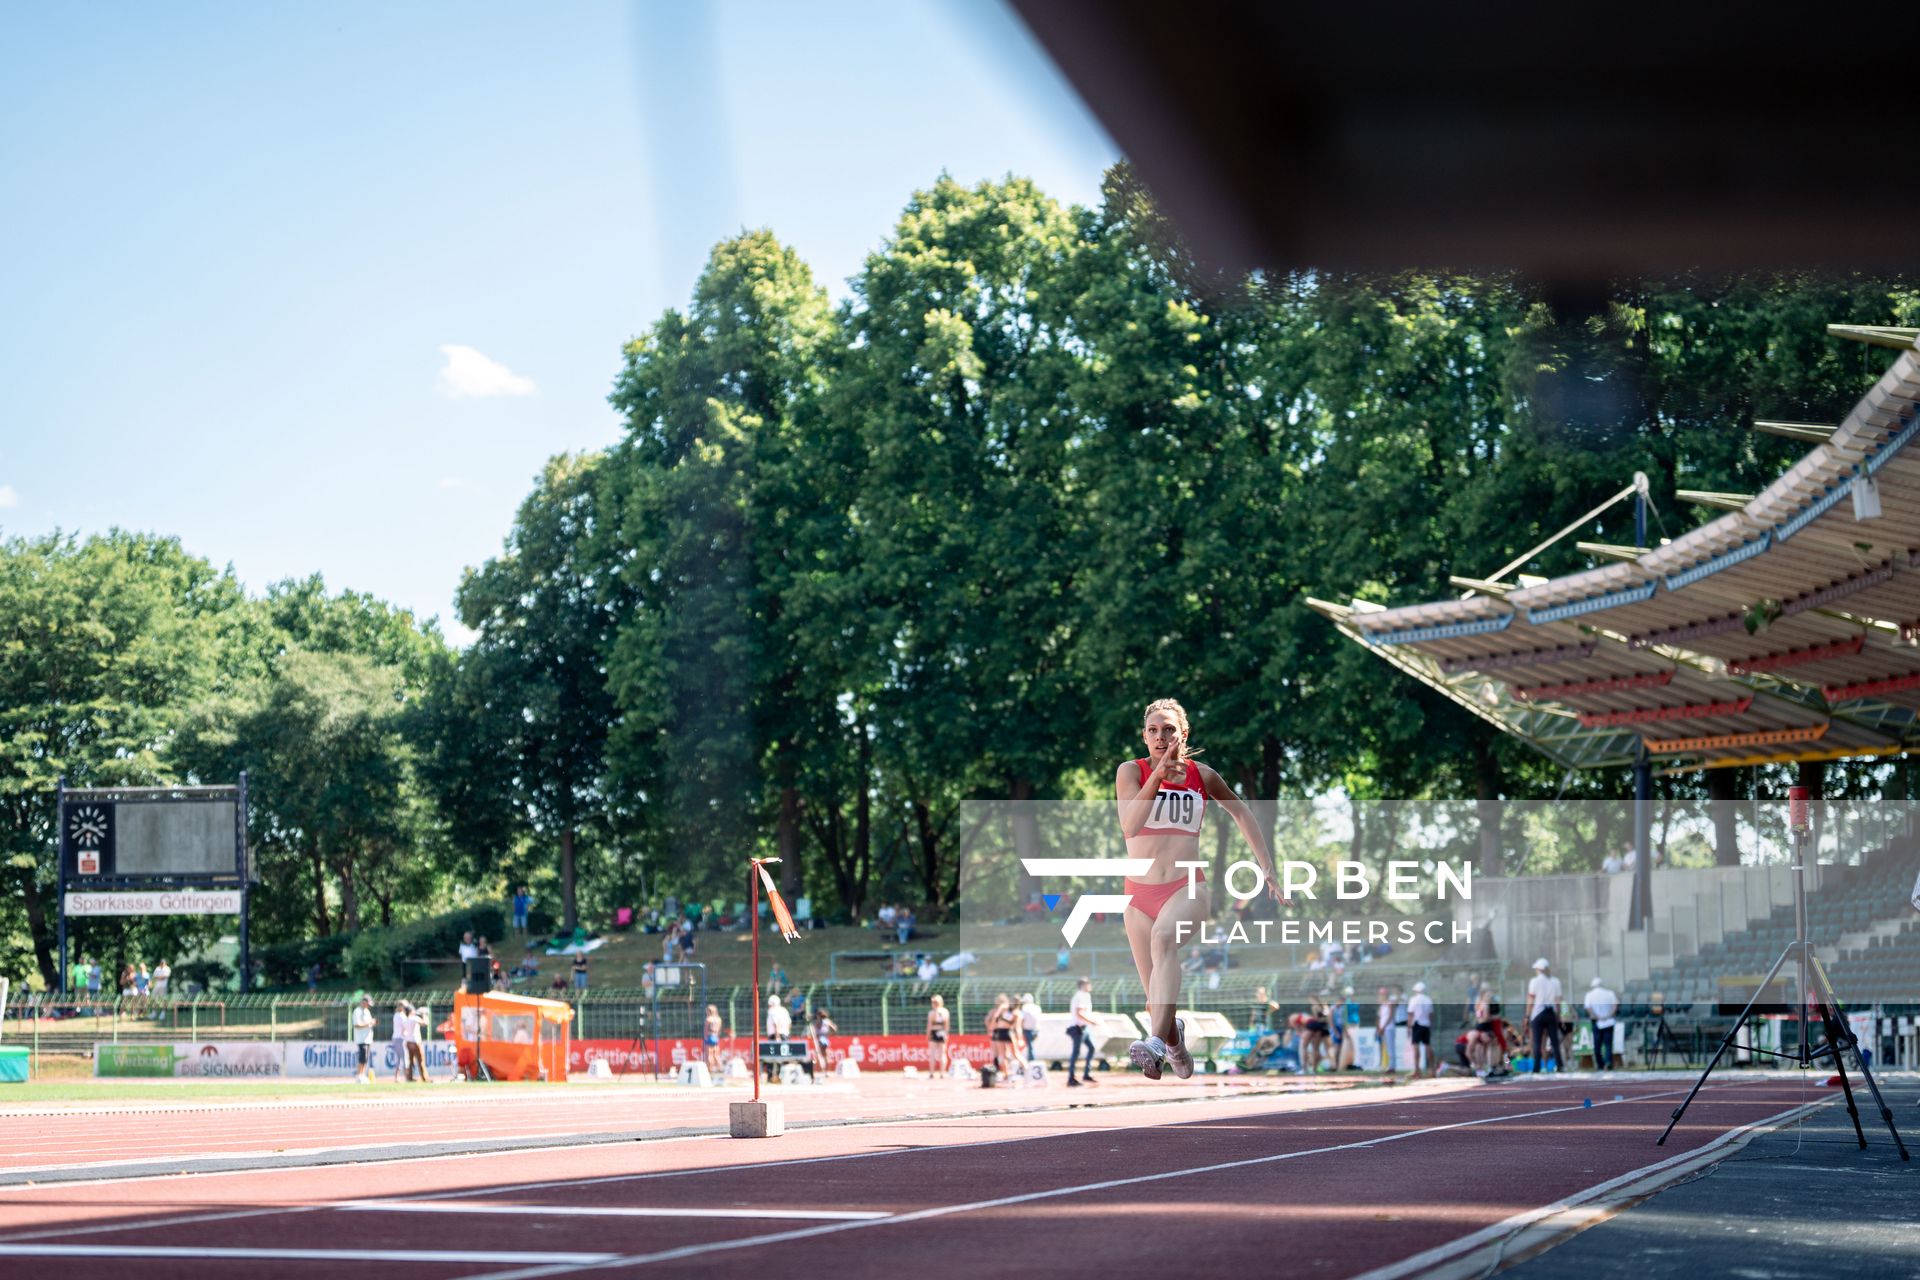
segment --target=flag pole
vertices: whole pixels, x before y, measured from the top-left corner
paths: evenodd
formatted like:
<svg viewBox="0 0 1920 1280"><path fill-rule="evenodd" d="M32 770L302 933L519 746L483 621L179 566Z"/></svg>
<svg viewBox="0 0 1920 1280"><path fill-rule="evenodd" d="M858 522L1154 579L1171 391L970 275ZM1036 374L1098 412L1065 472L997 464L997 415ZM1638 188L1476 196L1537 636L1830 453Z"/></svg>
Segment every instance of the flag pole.
<svg viewBox="0 0 1920 1280"><path fill-rule="evenodd" d="M753 993L754 1095L752 1101L729 1103L729 1133L734 1138L775 1137L784 1133L783 1103L777 1101L761 1102L759 1047L760 1043L759 1000L760 991L758 906L762 887L773 918L787 943L797 941L800 936L792 917L764 865L781 861L776 858L749 858L750 896L750 926L753 930L752 947L752 967Z"/></svg>
<svg viewBox="0 0 1920 1280"><path fill-rule="evenodd" d="M760 1025L759 1002L760 986L758 906L759 890L757 867L749 863L750 903L748 921L752 934L752 969L753 997L751 1015L753 1030L753 1049L750 1067L753 1076L754 1102L760 1102L761 1065L759 1055L759 1029Z"/></svg>

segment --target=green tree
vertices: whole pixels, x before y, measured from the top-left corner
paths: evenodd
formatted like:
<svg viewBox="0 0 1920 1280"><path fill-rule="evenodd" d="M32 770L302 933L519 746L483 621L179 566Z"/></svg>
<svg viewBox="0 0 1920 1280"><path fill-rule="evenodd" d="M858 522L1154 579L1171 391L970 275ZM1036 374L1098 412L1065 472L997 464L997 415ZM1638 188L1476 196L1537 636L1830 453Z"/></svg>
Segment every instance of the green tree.
<svg viewBox="0 0 1920 1280"><path fill-rule="evenodd" d="M799 257L762 230L717 245L685 314L671 310L629 346L610 402L627 418L627 435L608 461L606 483L605 591L624 602L608 660L608 680L619 712L608 750L609 765L635 825L653 847L670 852L669 870L700 890L736 893L742 855L754 847L771 785L775 842L789 888L799 883L803 815L799 786L801 737L822 725L822 680L800 661L821 651L802 636L806 604L832 599L821 557L833 542L835 498L827 471L807 460L803 430L819 394L834 328L826 298Z"/></svg>
<svg viewBox="0 0 1920 1280"><path fill-rule="evenodd" d="M464 577L457 600L463 622L478 634L435 698L435 781L449 824L473 874L497 873L517 843L528 841L557 851L559 892L565 928L578 924L578 844L583 830L603 835L609 830L604 783L606 738L615 714L604 665L615 634L616 611L603 588L604 573L593 557L599 522L598 455L563 455L548 462L533 493L522 504L504 553Z"/></svg>
<svg viewBox="0 0 1920 1280"><path fill-rule="evenodd" d="M1090 547L1076 467L1083 431L1070 397L1082 355L1069 335L1070 266L1083 245L1076 217L1019 178L967 188L945 178L910 201L892 236L855 281L843 404L859 416L868 460L855 508L860 528L862 597L887 675L874 709L882 769L908 788L901 801L924 853L955 790L1028 801L1057 789L1067 759L1081 758L1089 742L1089 704L1069 661L1084 613L1078 605ZM932 904L948 901L952 884L928 884ZM1033 848L1037 832L1017 829L1023 853Z"/></svg>
<svg viewBox="0 0 1920 1280"><path fill-rule="evenodd" d="M178 540L116 531L83 540L64 534L0 542L0 851L7 873L7 911L17 914L1 933L27 941L42 981L55 985L55 785L62 775L74 786L149 785L182 780L168 758L174 734L191 704L228 684L247 670L245 597L232 575L182 551ZM124 948L144 925L116 921L94 928L101 942ZM178 945L177 927L167 945Z"/></svg>

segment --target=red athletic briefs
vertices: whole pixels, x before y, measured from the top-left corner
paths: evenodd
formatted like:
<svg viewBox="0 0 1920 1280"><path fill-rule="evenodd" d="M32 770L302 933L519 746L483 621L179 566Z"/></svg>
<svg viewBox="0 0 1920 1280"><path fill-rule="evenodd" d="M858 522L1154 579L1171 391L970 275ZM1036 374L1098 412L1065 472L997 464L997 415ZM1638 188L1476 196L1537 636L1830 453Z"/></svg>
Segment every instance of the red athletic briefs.
<svg viewBox="0 0 1920 1280"><path fill-rule="evenodd" d="M1144 883L1128 877L1124 881L1124 887L1132 897L1131 906L1139 909L1151 920L1156 918L1166 903L1177 894L1186 891L1188 883L1186 877L1163 883ZM1194 884L1204 883L1206 879L1204 872L1195 872Z"/></svg>

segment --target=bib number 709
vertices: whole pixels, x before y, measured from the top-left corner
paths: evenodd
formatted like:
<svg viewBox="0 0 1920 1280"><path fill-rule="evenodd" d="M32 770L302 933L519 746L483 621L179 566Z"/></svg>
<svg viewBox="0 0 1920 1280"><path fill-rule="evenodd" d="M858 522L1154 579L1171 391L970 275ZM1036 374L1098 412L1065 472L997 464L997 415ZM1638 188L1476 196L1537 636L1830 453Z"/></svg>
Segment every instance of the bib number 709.
<svg viewBox="0 0 1920 1280"><path fill-rule="evenodd" d="M1195 808L1195 793L1191 791L1164 791L1156 792L1151 822L1187 826L1193 824Z"/></svg>

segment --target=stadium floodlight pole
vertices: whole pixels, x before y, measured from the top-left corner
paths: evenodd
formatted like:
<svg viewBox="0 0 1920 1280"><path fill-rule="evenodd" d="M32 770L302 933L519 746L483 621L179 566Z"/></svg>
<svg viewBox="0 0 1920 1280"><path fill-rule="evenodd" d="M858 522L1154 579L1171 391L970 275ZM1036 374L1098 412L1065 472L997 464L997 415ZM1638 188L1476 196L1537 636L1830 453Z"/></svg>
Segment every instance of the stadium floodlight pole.
<svg viewBox="0 0 1920 1280"><path fill-rule="evenodd" d="M1656 1145L1663 1145L1691 1102L1741 1032L1790 958L1796 960L1799 1043L1792 1054L1748 1046L1749 1053L1792 1061L1805 1071L1822 1059L1831 1057L1861 1149L1867 1146L1857 1104L1844 1064L1844 1051L1850 1050L1903 1162L1911 1158L1852 1031L1846 1023L1826 969L1813 950L1808 936L1805 879L1806 860L1811 846L1810 789L1802 785L1789 788L1789 828L1792 853L1791 876L1794 898L1795 936L1772 965L1686 1097L1674 1111ZM1816 1049L1809 1034L1809 1010L1815 1013L1824 1039Z"/></svg>

